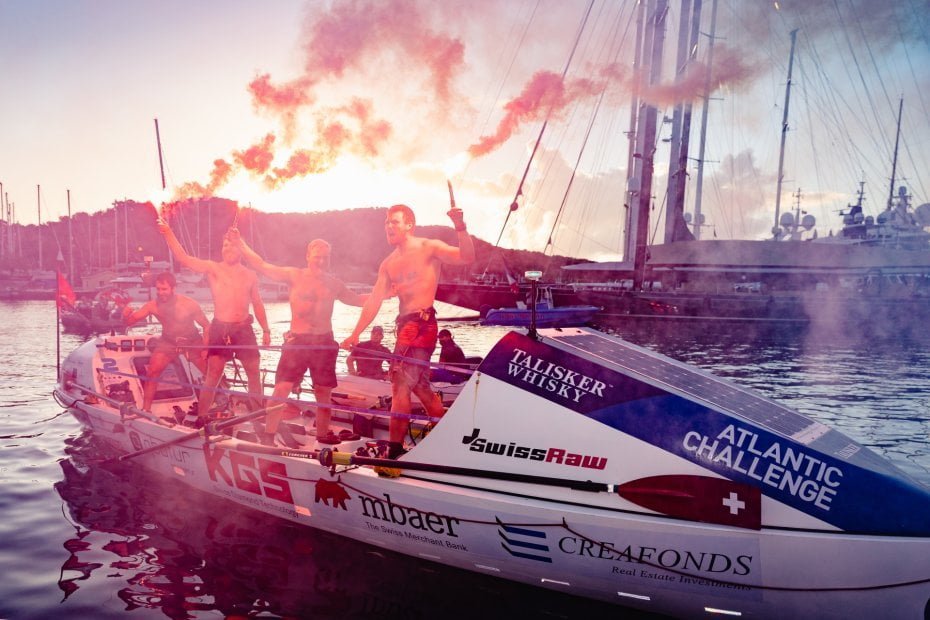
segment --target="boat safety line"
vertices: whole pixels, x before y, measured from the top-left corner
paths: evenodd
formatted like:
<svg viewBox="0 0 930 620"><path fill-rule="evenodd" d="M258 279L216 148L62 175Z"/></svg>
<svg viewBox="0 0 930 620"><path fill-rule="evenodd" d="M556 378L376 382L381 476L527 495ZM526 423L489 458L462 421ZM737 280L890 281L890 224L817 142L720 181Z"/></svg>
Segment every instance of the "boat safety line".
<svg viewBox="0 0 930 620"><path fill-rule="evenodd" d="M335 403L325 404L284 397L276 397L272 395L262 395L261 399L267 401L276 401L280 403L292 404L300 408L313 408L326 407L332 410L350 413L356 413L378 417L383 417L387 418L394 417L416 421L437 423L441 418L423 415L398 413L341 405ZM206 389L202 384L194 384L186 382L174 381L160 378L158 382L162 384L190 387L197 390ZM217 387L211 389L215 392L231 396L254 398L250 393ZM106 374L142 380L148 380L146 376L112 370L108 370ZM98 392L93 394L104 399Z"/></svg>
<svg viewBox="0 0 930 620"><path fill-rule="evenodd" d="M67 381L64 386L66 389L73 388L106 402L119 411L122 419L144 418L159 425L164 425L163 421L152 414L138 408L132 403L118 400L108 397L82 385L73 382Z"/></svg>
<svg viewBox="0 0 930 620"><path fill-rule="evenodd" d="M751 584L723 579L715 577L711 578L665 566L645 559L635 558L635 562L660 570L686 577L699 579L730 586L761 590L796 592L824 592L863 591L889 589L930 583L930 577L922 579L867 586L804 587L778 586ZM573 529L563 517L562 527L567 531L583 540L599 547L604 552L623 555L622 551L615 548L608 543L591 538Z"/></svg>
<svg viewBox="0 0 930 620"><path fill-rule="evenodd" d="M116 463L159 450L172 445L176 445L195 438L202 438L208 442L211 435L216 435L220 430L263 417L272 410L282 405L274 405L239 417L208 423L201 428L170 440L141 449L134 452L107 459L103 463Z"/></svg>
<svg viewBox="0 0 930 620"><path fill-rule="evenodd" d="M431 368L443 369L452 372L467 375L471 375L477 365L462 365L433 362L391 353L387 354L372 350L363 349L365 356L369 358L377 358L389 361L395 361L423 366ZM334 347L325 345L214 345L206 345L200 344L194 345L176 344L175 348L179 350L189 349L194 350L202 350L206 348L214 349L243 350L285 350L320 350L331 351Z"/></svg>

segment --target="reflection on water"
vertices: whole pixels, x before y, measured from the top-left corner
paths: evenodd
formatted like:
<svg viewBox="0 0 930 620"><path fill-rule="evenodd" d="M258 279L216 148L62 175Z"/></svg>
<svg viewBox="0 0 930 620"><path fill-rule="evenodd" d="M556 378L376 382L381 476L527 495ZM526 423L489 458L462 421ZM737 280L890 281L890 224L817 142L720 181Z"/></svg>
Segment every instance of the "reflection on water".
<svg viewBox="0 0 930 620"><path fill-rule="evenodd" d="M273 616L328 618L397 618L537 616L573 617L577 614L634 618L650 617L626 612L613 606L557 594L428 563L250 511L127 463L110 469L90 464L105 457L87 433L66 442L68 458L61 463L64 479L55 485L74 527L74 535L62 544L68 553L58 584L66 599L93 579L108 581L127 611L141 608L156 610L170 618L194 618L210 610L241 617L264 613Z"/></svg>

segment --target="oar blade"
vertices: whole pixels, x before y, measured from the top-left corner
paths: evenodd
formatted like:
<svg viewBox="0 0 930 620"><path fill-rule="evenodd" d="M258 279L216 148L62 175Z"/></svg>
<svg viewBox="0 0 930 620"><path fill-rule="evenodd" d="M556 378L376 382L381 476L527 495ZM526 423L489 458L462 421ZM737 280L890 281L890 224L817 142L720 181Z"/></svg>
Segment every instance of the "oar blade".
<svg viewBox="0 0 930 620"><path fill-rule="evenodd" d="M761 492L757 487L725 479L692 475L661 475L634 480L619 485L617 492L623 498L638 505L669 516L695 521L752 529L761 529Z"/></svg>

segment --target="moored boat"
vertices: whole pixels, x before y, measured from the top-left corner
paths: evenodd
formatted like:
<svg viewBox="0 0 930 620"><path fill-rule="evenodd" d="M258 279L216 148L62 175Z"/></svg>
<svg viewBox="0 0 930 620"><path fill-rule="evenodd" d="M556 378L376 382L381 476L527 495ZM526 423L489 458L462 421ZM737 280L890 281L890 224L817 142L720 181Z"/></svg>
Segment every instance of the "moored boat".
<svg viewBox="0 0 930 620"><path fill-rule="evenodd" d="M535 299L535 303L530 305L518 301L518 306L487 309L483 309L481 322L483 325L528 327L532 324L540 328L559 327L576 327L588 324L601 309L597 306L584 304L557 306L553 303L553 296L549 287L542 287L537 293L535 285L530 292L530 299Z"/></svg>
<svg viewBox="0 0 930 620"><path fill-rule="evenodd" d="M160 420L193 403L190 371L180 360L173 365L150 415L134 410L142 395L136 374L146 361L145 337L105 337L83 344L65 360L56 395L87 428L125 457L139 451L139 464L203 490L264 512L417 557L504 578L656 612L692 618L711 611L762 617L924 617L930 594L930 491L876 454L834 430L703 371L588 329L541 330L537 338L511 331L491 350L445 415L433 428L415 425L416 445L398 461L381 460L370 446L379 435L348 439L331 451L308 443L302 451L254 444L243 433L223 434L218 426L199 433ZM379 476L376 466L392 468L398 477Z"/></svg>

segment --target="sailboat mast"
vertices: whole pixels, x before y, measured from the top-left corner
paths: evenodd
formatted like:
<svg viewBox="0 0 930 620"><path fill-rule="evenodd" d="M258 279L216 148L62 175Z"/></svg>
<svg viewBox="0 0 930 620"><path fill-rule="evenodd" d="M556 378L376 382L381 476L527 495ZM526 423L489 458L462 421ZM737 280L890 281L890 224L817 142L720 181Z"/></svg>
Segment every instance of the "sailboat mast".
<svg viewBox="0 0 930 620"><path fill-rule="evenodd" d="M633 290L641 290L645 277L645 266L649 227L649 214L652 195L652 179L654 171L654 156L658 109L653 105L646 105L640 115L637 134L642 173L639 180L633 217L635 247L633 254ZM668 12L668 0L654 0L649 3L655 9L648 16L646 31L644 53L651 50L651 57L649 61L649 85L657 84L660 80L665 33L665 23Z"/></svg>
<svg viewBox="0 0 930 620"><path fill-rule="evenodd" d="M710 31L708 35L709 42L708 47L707 63L708 69L705 81L698 157L697 164L693 226L692 230L695 240L699 240L701 236L702 220L702 201L703 173L709 108L711 79L711 69L713 65L713 58L718 0L713 0L712 6Z"/></svg>
<svg viewBox="0 0 930 620"><path fill-rule="evenodd" d="M896 137L890 183L889 195L886 209L890 210L892 207L893 198L896 179L896 169L898 154L900 135L901 121L903 109L903 96L899 102L899 107L897 123Z"/></svg>
<svg viewBox="0 0 930 620"><path fill-rule="evenodd" d="M669 171L667 187L667 200L664 239L666 243L674 240L675 219L678 215L676 200L678 184L683 183L681 171L678 166L681 143L682 115L683 110L681 102L677 102L674 107L671 122L671 127L669 157ZM685 68L687 56L686 34L691 4L690 0L681 0L678 29L678 41L676 54L674 83L679 85Z"/></svg>
<svg viewBox="0 0 930 620"><path fill-rule="evenodd" d="M38 222L38 227L37 231L38 235L38 247L39 271L42 271L44 267L43 262L42 231L41 206L40 185L37 184L37 200Z"/></svg>
<svg viewBox="0 0 930 620"><path fill-rule="evenodd" d="M9 223L5 219L5 213L6 213L3 200L3 183L0 181L0 222L7 225L4 227L0 225L0 258L5 257L8 250L6 250L6 239L7 235L6 231L9 227Z"/></svg>
<svg viewBox="0 0 930 620"><path fill-rule="evenodd" d="M68 237L69 259L69 282L73 284L75 281L74 276L73 244L72 221L71 212L70 189L67 189L67 200L68 222Z"/></svg>
<svg viewBox="0 0 930 620"><path fill-rule="evenodd" d="M665 243L692 239L684 218L684 203L686 184L692 108L691 101L677 103L673 115L669 170L668 197L665 230ZM690 0L682 0L679 30L676 83L680 81L687 67L693 59L697 47L702 6L702 0L694 0L692 6Z"/></svg>
<svg viewBox="0 0 930 620"><path fill-rule="evenodd" d="M778 238L779 234L780 207L783 177L784 152L788 128L788 117L794 55L796 40L797 29L791 31L791 44L789 60L783 116L779 159L775 203L775 217L772 231L773 237Z"/></svg>
<svg viewBox="0 0 930 620"><path fill-rule="evenodd" d="M636 158L638 139L639 94L643 82L641 69L646 0L638 0L634 52L633 74L634 78L630 108L630 118L628 138L627 189L624 206L626 210L625 217L624 257L628 260L633 256L634 236L632 224L633 220L633 201L635 194L635 179L639 178L638 169L640 160Z"/></svg>

